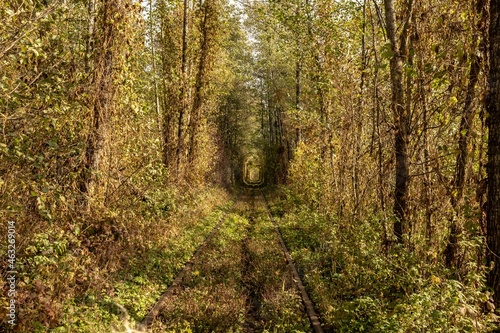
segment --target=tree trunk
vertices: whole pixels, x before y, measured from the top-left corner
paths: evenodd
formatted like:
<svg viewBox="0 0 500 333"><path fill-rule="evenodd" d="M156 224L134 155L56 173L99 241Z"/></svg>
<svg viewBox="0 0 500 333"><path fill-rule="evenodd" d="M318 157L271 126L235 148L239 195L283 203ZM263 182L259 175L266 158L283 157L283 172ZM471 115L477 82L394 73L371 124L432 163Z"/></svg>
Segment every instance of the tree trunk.
<svg viewBox="0 0 500 333"><path fill-rule="evenodd" d="M352 123L354 127L354 150L352 160L352 191L354 204L353 211L354 216L358 217L361 203L360 198L359 178L360 168L359 166L361 154L361 144L363 133L363 111L365 107L364 103L365 97L365 86L367 63L366 38L366 19L367 9L366 11L367 0L364 0L363 5L363 18L362 25L361 48L361 62L360 71L361 69L358 105L358 110L353 110L352 119Z"/></svg>
<svg viewBox="0 0 500 333"><path fill-rule="evenodd" d="M88 74L90 71L90 66L91 54L94 46L94 42L95 8L95 1L93 0L89 0L87 5L88 15L89 15L88 22L88 34L86 42L85 63L85 70Z"/></svg>
<svg viewBox="0 0 500 333"><path fill-rule="evenodd" d="M177 117L181 103L180 95L172 83L176 82L178 85L183 82L174 75L177 71L177 47L175 41L175 34L172 27L171 17L165 13L164 2L158 2L157 5L160 16L160 31L159 39L160 49L158 53L160 60L160 69L159 67L160 77L159 94L162 113L162 119L158 122L162 123L163 159L164 166L168 169L175 165L176 159L176 135Z"/></svg>
<svg viewBox="0 0 500 333"><path fill-rule="evenodd" d="M115 4L108 0L104 0L99 7L100 12L97 24L95 43L95 55L93 69L93 74L94 96L92 103L92 124L87 140L82 184L81 189L87 196L87 204L95 195L95 193L106 145L108 121L113 107L114 94L113 79L115 70L113 66L114 55L113 50L115 39L115 28L114 24L110 22L109 17L113 16Z"/></svg>
<svg viewBox="0 0 500 333"><path fill-rule="evenodd" d="M296 60L295 69L295 106L296 110L300 112L301 104L301 76L302 66L300 56L298 55L299 51L297 51L297 56L300 57ZM295 132L295 137L296 135L295 142L296 148L299 144L301 140L301 131L300 127L296 127Z"/></svg>
<svg viewBox="0 0 500 333"><path fill-rule="evenodd" d="M187 42L188 34L188 0L184 0L183 11L183 21L182 44L181 71L181 87L180 96L181 102L178 121L177 136L176 164L177 178L178 182L181 177L181 167L182 157L184 149L184 134L183 130L184 122L184 116L186 111L187 105L187 84L188 86L187 77L187 52L188 40Z"/></svg>
<svg viewBox="0 0 500 333"><path fill-rule="evenodd" d="M396 219L394 223L394 234L398 243L403 243L403 227L407 222L407 199L409 183L409 163L408 152L409 124L410 118L404 102L403 81L403 59L405 55L408 26L406 23L401 36L401 46L398 44L396 14L393 0L384 0L386 16L387 34L390 41L393 55L390 61L390 70L392 94L392 99L391 103L395 121L395 155L396 161L394 203L393 210ZM413 2L410 0L408 7L409 11L408 16L411 16ZM411 20L409 18L407 23Z"/></svg>
<svg viewBox="0 0 500 333"><path fill-rule="evenodd" d="M418 100L420 101L423 115L423 127L422 131L423 149L423 189L422 193L423 197L423 203L425 207L425 232L426 238L429 244L433 244L434 228L432 221L432 194L430 162L429 143L428 133L429 131L429 114L427 102L427 97L425 87L425 82L423 74L424 70L424 61L419 57L418 64L418 78L417 82L418 90Z"/></svg>
<svg viewBox="0 0 500 333"><path fill-rule="evenodd" d="M465 180L465 172L467 161L468 144L472 122L475 114L472 102L475 96L475 87L478 80L478 76L480 68L478 56L472 55L472 62L469 75L469 80L459 129L458 150L455 167L455 173L452 184L453 188L451 201L454 212L451 221L450 235L445 253L446 259L446 263L448 267L460 267L460 250L458 244L459 238L463 231L461 223L457 218L460 200L462 199Z"/></svg>
<svg viewBox="0 0 500 333"><path fill-rule="evenodd" d="M192 164L195 159L200 115L203 102L203 88L206 83L205 80L207 69L209 53L209 38L211 38L211 28L210 26L216 18L212 18L213 12L214 10L212 0L206 0L204 3L204 12L201 29L202 31L202 38L200 52L201 52L195 86L194 97L189 127L190 133L188 159L189 164Z"/></svg>
<svg viewBox="0 0 500 333"><path fill-rule="evenodd" d="M149 10L150 30L150 34L151 52L152 60L153 82L154 90L155 108L157 116L157 121L158 133L160 137L160 148L162 152L165 165L168 165L167 158L166 150L164 147L165 140L163 136L162 125L161 110L158 85L157 74L156 58L155 39L153 20L153 6L152 4L153 0L149 0Z"/></svg>
<svg viewBox="0 0 500 333"><path fill-rule="evenodd" d="M489 83L490 87L489 96L487 100L487 112L489 116L487 120L489 133L488 146L488 163L487 172L488 176L487 229L488 261L493 264L493 268L490 272L488 278L488 283L494 292L494 303L498 309L500 306L500 1L492 0L490 7L490 12L491 18L489 31L490 35L490 64Z"/></svg>
<svg viewBox="0 0 500 333"><path fill-rule="evenodd" d="M478 50L473 50L470 55L472 61L470 66L469 79L458 135L458 152L455 165L455 172L452 184L453 189L451 197L451 201L454 211L451 223L450 235L446 250L446 263L448 267L455 267L460 268L461 264L460 255L460 249L458 245L458 241L463 231L463 227L457 217L459 214L459 204L463 196L463 192L465 181L465 172L467 164L467 159L470 133L473 121L476 111L473 107L473 102L475 98L476 92L475 88L478 82L479 75L481 68L482 57L486 50L485 39L480 39L480 34L486 34L485 28L487 25L487 6L484 0L478 0L475 5L479 11L479 19L474 37L474 41L479 40Z"/></svg>

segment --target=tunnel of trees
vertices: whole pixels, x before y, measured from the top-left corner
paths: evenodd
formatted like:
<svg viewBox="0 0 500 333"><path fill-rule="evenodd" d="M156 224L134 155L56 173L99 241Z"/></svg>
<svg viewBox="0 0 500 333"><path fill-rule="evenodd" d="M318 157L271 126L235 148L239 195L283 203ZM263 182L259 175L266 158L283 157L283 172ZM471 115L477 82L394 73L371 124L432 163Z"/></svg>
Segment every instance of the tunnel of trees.
<svg viewBox="0 0 500 333"><path fill-rule="evenodd" d="M264 191L271 197L271 208L327 330L338 332L493 332L499 326L500 290L500 3L495 0L452 1L434 0L0 0L0 204L2 271L0 333L16 328L18 332L109 332L111 328L139 321L218 220L219 214L248 189ZM15 224L15 255L11 256L8 234ZM15 271L15 297L9 295L9 271ZM9 322L9 303L15 299L15 325Z"/></svg>

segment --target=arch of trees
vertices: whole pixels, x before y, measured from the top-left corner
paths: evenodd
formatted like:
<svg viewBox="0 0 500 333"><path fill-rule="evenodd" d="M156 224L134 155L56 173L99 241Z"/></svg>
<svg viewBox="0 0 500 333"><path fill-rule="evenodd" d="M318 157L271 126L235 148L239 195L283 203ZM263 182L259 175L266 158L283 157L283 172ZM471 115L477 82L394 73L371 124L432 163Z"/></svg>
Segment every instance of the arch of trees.
<svg viewBox="0 0 500 333"><path fill-rule="evenodd" d="M289 200L322 216L331 226L347 232L361 226L381 263L395 254L414 256L417 281L458 281L466 298L457 308L471 321L478 319L485 327L495 320L492 307L500 308L500 118L500 72L499 1L371 0L279 0L235 2L223 0L153 0L142 3L131 0L42 1L14 0L1 2L0 51L0 220L18 223L19 253L27 281L19 299L25 315L52 327L58 326L66 292L77 294L91 285L71 263L77 259L81 267L106 266L105 261L88 262L67 248L85 248L82 253L92 253L89 230L120 237L134 229L130 221L153 219L153 215L172 206L166 198L218 186L229 188L235 185L280 185ZM61 250L51 252L67 273L44 272L37 248L59 242ZM46 302L37 302L27 295L38 290ZM46 281L55 287L50 290L32 281ZM395 295L410 292L393 286ZM20 324L32 329L27 320ZM257 156L252 167L250 155Z"/></svg>

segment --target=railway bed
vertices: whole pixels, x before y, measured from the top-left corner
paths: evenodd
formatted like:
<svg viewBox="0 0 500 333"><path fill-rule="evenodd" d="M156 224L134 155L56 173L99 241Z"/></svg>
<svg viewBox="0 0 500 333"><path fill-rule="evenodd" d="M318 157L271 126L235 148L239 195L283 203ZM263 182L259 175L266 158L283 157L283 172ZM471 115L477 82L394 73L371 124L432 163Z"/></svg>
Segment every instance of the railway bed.
<svg viewBox="0 0 500 333"><path fill-rule="evenodd" d="M202 332L311 332L318 333L323 332L318 316L297 271L280 233L277 225L270 212L267 199L260 190L251 189L239 197L233 206L222 218L168 288L138 326L138 331L165 332L183 331Z"/></svg>

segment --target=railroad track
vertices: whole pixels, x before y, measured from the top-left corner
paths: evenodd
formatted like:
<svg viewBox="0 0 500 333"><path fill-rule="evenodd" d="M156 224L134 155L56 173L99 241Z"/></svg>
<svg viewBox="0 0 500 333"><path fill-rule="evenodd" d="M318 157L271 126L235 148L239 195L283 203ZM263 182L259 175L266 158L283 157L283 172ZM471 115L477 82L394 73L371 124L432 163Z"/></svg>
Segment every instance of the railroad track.
<svg viewBox="0 0 500 333"><path fill-rule="evenodd" d="M315 333L324 333L319 317L309 296L300 276L293 260L287 248L281 233L278 226L271 213L269 204L263 192L261 192L263 198L265 203L267 212L277 234L284 254L285 256L297 288L299 291L309 319L314 332Z"/></svg>
<svg viewBox="0 0 500 333"><path fill-rule="evenodd" d="M222 225L226 220L227 212L225 212L216 225L212 230L203 243L199 246L180 272L178 274L170 286L168 287L148 313L138 325L137 327L137 331L142 332L146 332L156 318L168 299L173 293L182 283L182 281L188 272L190 272L196 260L214 237L219 230Z"/></svg>
<svg viewBox="0 0 500 333"><path fill-rule="evenodd" d="M257 327L260 320L259 310L260 304L259 304L257 288L254 281L249 277L253 269L253 263L252 252L250 248L251 234L255 225L255 195L253 191L251 191L252 194L250 200L250 213L248 218L249 224L247 231L247 235L243 243L243 277L242 282L246 291L247 297L246 303L247 307L247 313L243 327L244 327L244 332L254 332L255 328Z"/></svg>
<svg viewBox="0 0 500 333"><path fill-rule="evenodd" d="M277 288L285 290L285 279L289 290L293 290L298 303L300 296L303 306L300 316L305 329L308 319L313 333L323 333L321 323L283 239L280 231L270 211L269 204L263 192L259 190L249 190L244 198L238 197L236 201L243 199L240 203L247 205L247 212L242 215L248 222L247 227L239 230L241 237L238 247L241 255L234 256L235 260L241 260L241 265L239 269L241 276L242 299L245 305L245 319L241 327L245 333L257 332L264 328L269 317L263 307L264 301L262 292L266 288L274 288L262 279L261 269L267 269L271 271L278 269L283 275L283 287ZM171 284L137 327L138 331L145 332L160 314L170 313L174 304L168 302L178 289L186 283L185 279L193 269L194 265L198 266L199 258L204 258L214 250L212 244L217 234L224 234L225 230L218 232L224 224L224 230L234 225L224 223L231 219L230 215L239 215L227 210L204 241L198 248ZM273 253L271 259L264 259L254 252L256 244L267 253ZM266 209L260 209L261 215L257 215L256 201L257 197L261 197L262 201L259 205ZM262 243L262 228L268 228L269 232L263 231L267 240ZM273 227L278 238L271 236ZM216 254L216 258L220 255L224 256L224 252ZM228 252L222 247L217 250ZM261 237L259 241L252 237ZM206 276L215 276L213 272ZM159 317L158 323L164 322ZM191 272L199 274L198 270ZM269 239L274 239L271 244ZM170 310L166 310L170 306Z"/></svg>

